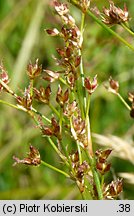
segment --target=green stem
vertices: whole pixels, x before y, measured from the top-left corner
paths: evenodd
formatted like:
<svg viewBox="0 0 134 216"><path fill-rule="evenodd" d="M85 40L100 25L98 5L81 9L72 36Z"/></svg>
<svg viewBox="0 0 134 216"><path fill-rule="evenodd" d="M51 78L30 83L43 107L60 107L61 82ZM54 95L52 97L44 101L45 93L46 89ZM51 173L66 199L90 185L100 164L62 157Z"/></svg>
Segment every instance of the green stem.
<svg viewBox="0 0 134 216"><path fill-rule="evenodd" d="M90 94L88 94L87 98L86 113L86 123L87 137L88 148L89 154L90 155L92 156L93 155L92 142L91 136L90 121L89 116L90 102Z"/></svg>
<svg viewBox="0 0 134 216"><path fill-rule="evenodd" d="M59 122L60 128L60 134L62 137L62 128L63 116L63 108L60 107L60 118Z"/></svg>
<svg viewBox="0 0 134 216"><path fill-rule="evenodd" d="M60 114L53 105L49 103L49 106L54 113L60 118Z"/></svg>
<svg viewBox="0 0 134 216"><path fill-rule="evenodd" d="M70 176L65 172L47 163L41 160L41 164L48 167L49 168L55 171L64 175L65 177L70 178Z"/></svg>
<svg viewBox="0 0 134 216"><path fill-rule="evenodd" d="M39 115L45 120L49 123L51 123L51 120L50 120L41 113L34 108L32 106L32 111Z"/></svg>
<svg viewBox="0 0 134 216"><path fill-rule="evenodd" d="M103 190L104 179L104 175L102 175L101 178L101 187Z"/></svg>
<svg viewBox="0 0 134 216"><path fill-rule="evenodd" d="M61 77L59 77L59 79L63 84L69 88L70 88L70 87L65 80Z"/></svg>
<svg viewBox="0 0 134 216"><path fill-rule="evenodd" d="M59 117L60 120L61 117L60 116L61 112L60 114L53 105L49 103L49 106L52 111ZM62 114L62 122L65 122L65 119L64 119Z"/></svg>
<svg viewBox="0 0 134 216"><path fill-rule="evenodd" d="M47 137L47 138L49 142L53 148L57 153L61 159L65 162L65 163L69 168L69 163L68 163L66 158L61 152L60 150L59 152L59 150L50 137Z"/></svg>
<svg viewBox="0 0 134 216"><path fill-rule="evenodd" d="M102 200L103 199L103 195L100 181L99 176L96 170L95 166L95 162L94 158L90 157L89 153L86 149L86 154L88 158L91 169L93 176L94 181L97 191L99 200Z"/></svg>
<svg viewBox="0 0 134 216"><path fill-rule="evenodd" d="M129 111L131 111L131 107L130 107L119 93L117 93L117 95L119 98Z"/></svg>
<svg viewBox="0 0 134 216"><path fill-rule="evenodd" d="M78 153L79 155L79 160L80 166L82 163L82 158L81 149L80 145L78 141L76 141Z"/></svg>
<svg viewBox="0 0 134 216"><path fill-rule="evenodd" d="M99 201L100 200L104 199L103 198L103 196L101 186L99 177L97 171L94 169L92 169L94 180L98 194Z"/></svg>
<svg viewBox="0 0 134 216"><path fill-rule="evenodd" d="M86 111L86 119L90 118L89 117L89 113L90 105L90 94L88 94L87 98Z"/></svg>
<svg viewBox="0 0 134 216"><path fill-rule="evenodd" d="M12 104L2 100L0 100L0 103L5 104L9 106L18 110L24 111L27 112L27 110L23 107Z"/></svg>
<svg viewBox="0 0 134 216"><path fill-rule="evenodd" d="M83 100L82 94L83 90L82 92L82 86L81 86L79 78L78 78L76 82L77 94L80 108L81 114L82 119L85 119L85 115L84 111Z"/></svg>
<svg viewBox="0 0 134 216"><path fill-rule="evenodd" d="M128 32L133 36L134 36L134 33L130 28L126 27L128 26L123 23L121 23L121 26Z"/></svg>

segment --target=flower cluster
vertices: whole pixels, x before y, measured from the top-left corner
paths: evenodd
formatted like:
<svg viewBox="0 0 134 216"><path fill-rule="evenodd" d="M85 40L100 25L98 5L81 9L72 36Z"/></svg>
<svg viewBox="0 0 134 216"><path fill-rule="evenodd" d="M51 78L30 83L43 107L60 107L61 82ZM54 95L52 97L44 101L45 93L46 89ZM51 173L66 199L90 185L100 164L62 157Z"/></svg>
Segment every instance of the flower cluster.
<svg viewBox="0 0 134 216"><path fill-rule="evenodd" d="M61 107L62 109L64 106L66 102L67 104L67 102L69 98L69 90L67 89L64 93L64 95L61 87L60 85L59 85L56 97L57 104L58 103Z"/></svg>
<svg viewBox="0 0 134 216"><path fill-rule="evenodd" d="M57 48L56 50L60 57L60 59L54 58L56 61L57 65L61 66L63 68L62 72L66 78L66 80L72 90L74 88L76 80L78 79L77 68L79 65L81 60L80 51L82 43L82 37L79 29L75 23L75 21L71 15L69 14L69 10L67 4L61 3L57 2L59 1L54 1L54 7L56 11L60 17L63 23L63 25L60 31L54 28L55 29L47 29L46 32L51 36L59 36L64 40L64 44L65 44L63 48ZM59 73L62 71L52 72L54 71L45 70L45 71L48 75L44 78L47 80L52 82L54 80L59 78Z"/></svg>
<svg viewBox="0 0 134 216"><path fill-rule="evenodd" d="M76 101L71 102L73 103L68 103L64 110L64 115L70 120L71 128L71 132L73 136L74 139L79 142L80 145L84 148L86 148L88 145L86 130L86 124L85 120L82 119L79 108L78 107Z"/></svg>
<svg viewBox="0 0 134 216"><path fill-rule="evenodd" d="M109 9L105 7L103 9L103 13L100 12L96 6L93 10L97 15L99 15L101 17L102 21L103 22L107 25L112 26L112 25L124 23L130 20L128 10L125 4L124 3L124 7L123 11L121 8L115 6L113 1L109 1L110 5L110 8Z"/></svg>
<svg viewBox="0 0 134 216"><path fill-rule="evenodd" d="M81 193L84 192L85 188L84 186L85 176L87 176L90 170L90 169L89 165L87 161L83 161L81 165L79 161L79 155L77 150L76 152L70 155L70 159L72 163L73 172L72 174L72 178L75 178L77 182L77 184L80 189Z"/></svg>
<svg viewBox="0 0 134 216"><path fill-rule="evenodd" d="M37 58L35 64L33 64L30 62L27 67L27 75L28 75L30 79L34 79L40 75L42 71L42 65L39 66L38 63L39 62Z"/></svg>
<svg viewBox="0 0 134 216"><path fill-rule="evenodd" d="M49 167L69 177L75 181L81 193L83 193L87 190L93 199L116 199L122 191L122 180L118 179L106 185L104 181L104 176L110 169L111 165L108 161L108 158L112 151L111 149L102 150L100 149L95 152L89 150L92 149L92 145L89 114L90 108L90 96L96 89L98 85L97 74L92 80L90 76L86 77L84 76L81 53L83 38L82 33L83 29L80 31L76 24L74 19L70 14L67 4L54 0L54 8L59 17L62 22L62 26L60 30L55 28L46 30L47 34L51 36L59 36L63 41L64 45L56 49L58 57L59 58L53 57L60 69L56 71L45 69L44 71L37 58L34 65L30 62L27 67L27 73L29 80L28 86L23 92L21 97L11 90L8 85L9 81L8 75L2 64L0 67L0 91L4 90L11 94L17 102L17 105L9 105L26 112L33 118L41 132L43 137L48 137L48 140L53 148L58 154L64 164L67 165L68 170L68 174L65 172L48 164ZM129 20L128 11L125 5L123 10L116 7L112 1L110 1L110 9L104 8L103 11L103 15L99 12L97 13L101 16L103 23L110 25L123 23ZM19 164L23 164L37 166L44 162L41 160L39 151L35 147L31 146L26 158L20 159L15 156L13 158L15 161L14 165ZM54 112L50 118L34 108L34 100L46 105ZM119 91L119 82L110 77L107 89L121 98ZM75 1L77 5L85 15L90 5L90 0ZM54 92L55 96L55 101L58 105L58 110L51 103L51 96L53 88L52 82L59 80L62 84L57 85L57 91ZM129 110L131 109L130 114L134 119L134 94L129 92L129 99L132 105ZM36 87L35 79L41 75L42 75L41 86ZM70 138L76 145L68 148L67 137L69 134ZM75 148L75 153L70 154L71 150ZM48 82L45 86L44 80ZM44 72L43 75L40 73Z"/></svg>
<svg viewBox="0 0 134 216"><path fill-rule="evenodd" d="M97 150L95 153L95 154L97 158L96 166L97 170L102 174L100 175L103 175L110 170L111 164L109 163L107 163L107 159L110 154L112 150L110 149L105 150L101 151L103 150Z"/></svg>
<svg viewBox="0 0 134 216"><path fill-rule="evenodd" d="M85 87L90 95L95 91L98 85L97 78L97 74L93 79L93 81L91 81L91 79L86 77L85 80Z"/></svg>
<svg viewBox="0 0 134 216"><path fill-rule="evenodd" d="M27 157L23 159L20 159L15 156L13 156L13 158L15 161L13 165L15 166L17 164L23 164L36 166L40 165L41 162L40 155L39 151L37 149L31 145L29 148L30 150L30 152L29 152Z"/></svg>
<svg viewBox="0 0 134 216"><path fill-rule="evenodd" d="M49 84L45 89L43 86L40 86L39 90L36 88L32 89L34 90L34 98L43 103L48 104L50 99L51 92L51 88Z"/></svg>
<svg viewBox="0 0 134 216"><path fill-rule="evenodd" d="M86 13L90 6L90 0L79 0L78 2L79 6L84 14L85 13Z"/></svg>
<svg viewBox="0 0 134 216"><path fill-rule="evenodd" d="M31 110L32 108L32 103L33 99L30 93L31 88L30 84L27 89L26 87L25 90L23 94L23 96L17 96L16 99L18 104L23 107L27 109L27 110Z"/></svg>
<svg viewBox="0 0 134 216"><path fill-rule="evenodd" d="M51 136L49 137L54 136L58 138L58 140L61 140L60 128L59 124L54 116L53 118L52 116L51 121L51 126L44 125L44 123L42 121L41 116L38 120L40 130L41 129L43 136Z"/></svg>
<svg viewBox="0 0 134 216"><path fill-rule="evenodd" d="M116 79L115 81L111 76L109 79L109 85L104 85L106 89L110 92L114 94L117 94L119 91L119 83Z"/></svg>
<svg viewBox="0 0 134 216"><path fill-rule="evenodd" d="M123 187L122 183L122 179L118 179L114 181L113 181L109 184L106 186L104 186L103 191L103 195L104 199L112 200L117 198L122 191Z"/></svg>

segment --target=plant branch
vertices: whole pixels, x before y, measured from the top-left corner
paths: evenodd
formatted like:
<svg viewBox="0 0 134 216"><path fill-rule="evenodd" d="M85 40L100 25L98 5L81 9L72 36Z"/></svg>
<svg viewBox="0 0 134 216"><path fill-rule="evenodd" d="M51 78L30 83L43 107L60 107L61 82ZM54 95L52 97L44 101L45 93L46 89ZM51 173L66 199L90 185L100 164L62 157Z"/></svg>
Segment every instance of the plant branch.
<svg viewBox="0 0 134 216"><path fill-rule="evenodd" d="M134 36L134 32L129 28L128 27L128 26L123 23L121 23L121 26L129 33L133 36Z"/></svg>
<svg viewBox="0 0 134 216"><path fill-rule="evenodd" d="M129 111L131 111L131 108L123 98L118 92L117 94L116 94L119 98Z"/></svg>
<svg viewBox="0 0 134 216"><path fill-rule="evenodd" d="M68 164L67 159L61 152L54 143L50 137L47 137L47 138L49 142L53 148L57 153L61 159L65 162L65 163L69 168L69 162Z"/></svg>
<svg viewBox="0 0 134 216"><path fill-rule="evenodd" d="M41 160L41 164L59 173L60 173L65 176L65 177L70 178L70 175L69 175L65 172L47 163Z"/></svg>

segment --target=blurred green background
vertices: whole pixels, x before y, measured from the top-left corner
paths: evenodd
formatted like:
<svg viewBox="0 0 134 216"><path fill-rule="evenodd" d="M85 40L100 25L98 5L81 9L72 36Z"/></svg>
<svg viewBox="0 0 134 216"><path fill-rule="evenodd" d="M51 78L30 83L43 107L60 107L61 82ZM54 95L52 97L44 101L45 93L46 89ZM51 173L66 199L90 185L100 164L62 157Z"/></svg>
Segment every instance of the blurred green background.
<svg viewBox="0 0 134 216"><path fill-rule="evenodd" d="M22 159L28 150L29 144L31 144L39 149L43 160L63 169L63 165L59 163L59 159L50 146L46 139L41 137L39 130L35 127L33 121L25 114L4 105L0 104L0 199L82 199L76 187L72 182L67 180L62 176L44 167L27 167L22 165L13 167L13 161L12 156L16 155ZM120 91L125 100L129 103L127 97L128 92L134 90L134 53L127 47L122 44L115 38L108 33L97 24L90 18L90 17L86 17L86 22L84 36L83 52L86 76L98 74L99 86L92 98L91 105L91 126L93 133L102 134L106 136L110 134L118 136L123 140L125 139L133 145L132 149L134 153L134 128L133 119L130 118L128 110L123 105L116 97L105 90L103 83L108 80L111 75L115 79L119 80L120 84ZM33 63L37 57L45 70L47 68L51 69L56 67L51 55L57 55L55 50L59 45L59 39L50 37L45 33L44 29L59 26L53 10L51 6L52 1L46 0L0 0L0 57L8 71L11 80L10 85L17 93L29 83L26 75L25 75L27 63L31 60ZM111 158L114 176L121 172L129 173L134 172L134 159L129 161L124 156L123 160L116 156ZM124 181L124 192L121 198L126 199L134 199L134 185ZM134 39L119 26L111 27L134 46ZM132 0L126 2L132 18L130 22L132 29L134 29L134 5ZM71 6L71 11L79 27L80 24L80 11ZM36 107L43 113L51 116L51 113L47 106L36 104ZM104 5L108 6L108 1L92 1L92 5L97 5L100 10ZM0 98L11 101L10 97L5 94L1 94ZM119 6L123 7L123 1L115 1ZM107 178L110 180L113 174Z"/></svg>

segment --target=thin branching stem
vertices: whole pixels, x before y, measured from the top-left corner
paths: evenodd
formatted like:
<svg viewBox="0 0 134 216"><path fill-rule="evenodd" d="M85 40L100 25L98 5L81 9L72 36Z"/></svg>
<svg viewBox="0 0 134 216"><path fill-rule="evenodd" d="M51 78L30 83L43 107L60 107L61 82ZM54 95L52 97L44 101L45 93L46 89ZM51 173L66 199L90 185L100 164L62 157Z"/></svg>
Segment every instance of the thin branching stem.
<svg viewBox="0 0 134 216"><path fill-rule="evenodd" d="M104 182L105 178L103 174L101 177L101 188L103 189Z"/></svg>
<svg viewBox="0 0 134 216"><path fill-rule="evenodd" d="M40 116L46 121L49 123L51 123L51 120L49 119L40 112L38 111L33 107L32 106L32 111L36 113L36 114Z"/></svg>
<svg viewBox="0 0 134 216"><path fill-rule="evenodd" d="M121 101L130 112L131 110L131 108L123 98L120 94L121 93L117 93L117 95Z"/></svg>
<svg viewBox="0 0 134 216"><path fill-rule="evenodd" d="M0 100L0 103L7 105L18 110L24 111L27 112L27 110L23 107L12 104L3 100Z"/></svg>
<svg viewBox="0 0 134 216"><path fill-rule="evenodd" d="M41 164L57 172L62 174L63 175L68 178L70 178L70 175L63 171L57 168L56 167L49 164L42 160L41 159Z"/></svg>
<svg viewBox="0 0 134 216"><path fill-rule="evenodd" d="M57 147L53 141L50 137L47 137L47 138L49 142L53 148L57 153L61 159L65 162L65 163L69 168L69 164L66 157L65 157Z"/></svg>
<svg viewBox="0 0 134 216"><path fill-rule="evenodd" d="M93 156L91 155L93 155L92 142L91 134L90 125L89 111L90 107L90 99L91 95L89 93L87 97L87 101L86 104L87 102L86 107L86 124L87 136L87 140L89 155Z"/></svg>
<svg viewBox="0 0 134 216"><path fill-rule="evenodd" d="M52 111L60 118L60 114L54 106L50 103L49 102L49 106Z"/></svg>
<svg viewBox="0 0 134 216"><path fill-rule="evenodd" d="M134 36L134 32L126 25L127 24L121 23L121 26L129 33L133 36Z"/></svg>

